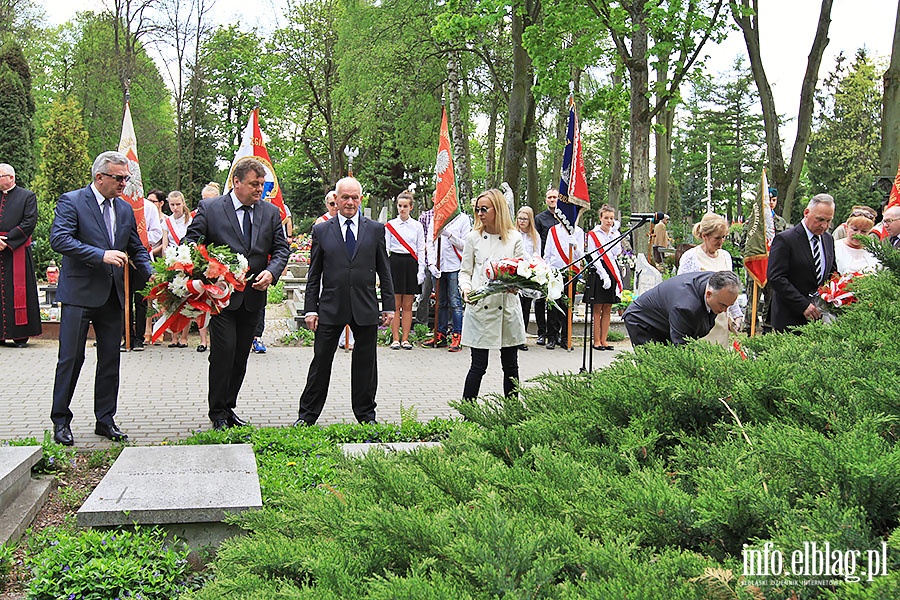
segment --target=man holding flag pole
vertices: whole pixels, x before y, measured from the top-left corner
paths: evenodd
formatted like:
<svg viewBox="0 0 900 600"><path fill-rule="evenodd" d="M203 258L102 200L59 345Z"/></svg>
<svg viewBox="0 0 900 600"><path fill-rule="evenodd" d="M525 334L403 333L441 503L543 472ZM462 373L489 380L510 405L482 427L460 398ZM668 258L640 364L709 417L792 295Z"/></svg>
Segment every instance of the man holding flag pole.
<svg viewBox="0 0 900 600"><path fill-rule="evenodd" d="M576 224L581 208L589 208L590 204L582 151L579 126L574 104L574 82L570 82L569 113L556 212L557 218L568 233L568 249L563 249L566 253L567 265L583 257L584 233ZM566 345L568 350L572 351L572 329L575 280L568 287L569 306L566 317L567 329ZM552 334L550 330L548 314L548 333L551 337L548 341L548 348L552 350ZM548 237L545 255L550 251L551 241Z"/></svg>

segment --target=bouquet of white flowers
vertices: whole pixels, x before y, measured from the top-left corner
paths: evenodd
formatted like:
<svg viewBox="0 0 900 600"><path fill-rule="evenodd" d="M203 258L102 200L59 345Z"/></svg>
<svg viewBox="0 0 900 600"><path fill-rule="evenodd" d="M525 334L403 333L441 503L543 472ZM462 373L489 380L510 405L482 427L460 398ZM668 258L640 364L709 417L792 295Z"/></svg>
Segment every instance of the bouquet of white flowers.
<svg viewBox="0 0 900 600"><path fill-rule="evenodd" d="M479 300L493 294L511 291L517 291L522 295L536 299L545 297L551 305L558 308L557 303L562 297L564 284L562 274L557 270L550 267L539 258L505 258L498 261L489 263L484 270L489 282L468 294L468 302L474 304Z"/></svg>

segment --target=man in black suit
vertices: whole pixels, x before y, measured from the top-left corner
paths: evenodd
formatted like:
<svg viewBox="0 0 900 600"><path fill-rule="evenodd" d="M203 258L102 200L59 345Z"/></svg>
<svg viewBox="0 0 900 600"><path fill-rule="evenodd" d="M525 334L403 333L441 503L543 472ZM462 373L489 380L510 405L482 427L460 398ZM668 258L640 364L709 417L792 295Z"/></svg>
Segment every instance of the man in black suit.
<svg viewBox="0 0 900 600"><path fill-rule="evenodd" d="M360 183L351 176L338 181L336 188L339 213L336 217L314 226L305 299L306 325L315 332L314 357L309 368L306 386L300 398L297 426L314 424L321 414L327 396L333 360L341 330L348 324L356 339L351 365L351 400L355 417L361 423L375 422L377 379L377 331L379 324L389 325L394 315L394 295L386 248L384 226L359 214L362 192ZM375 286L377 274L380 281L382 308L380 313Z"/></svg>
<svg viewBox="0 0 900 600"><path fill-rule="evenodd" d="M31 250L32 236L38 217L37 201L34 192L16 185L15 171L11 165L0 162L0 233L0 346L9 338L18 349L26 346L29 337L41 335L42 330L36 280Z"/></svg>
<svg viewBox="0 0 900 600"><path fill-rule="evenodd" d="M209 331L213 339L210 349L209 364L208 415L215 429L247 425L235 412L236 402L246 371L247 362L259 316L267 301L267 288L281 276L289 256L289 248L283 231L279 208L268 202L261 202L266 173L264 165L252 156L239 159L232 172L232 191L226 195L201 201L183 241L227 246L232 250L243 255L248 261L247 284L243 292L234 291L226 308L209 319Z"/></svg>
<svg viewBox="0 0 900 600"><path fill-rule="evenodd" d="M539 252L539 256L543 256L549 231L560 222L556 216L559 193L555 187L547 190L545 198L546 209L535 216L535 225L540 238L540 249L535 249L535 253ZM535 300L534 305L535 319L537 327L537 345L545 345L547 329L547 307L545 298ZM560 340L551 340L554 345Z"/></svg>
<svg viewBox="0 0 900 600"><path fill-rule="evenodd" d="M117 152L103 152L95 160L92 167L92 183L83 189L64 193L58 201L50 234L50 247L63 255L56 298L62 304L59 334L59 352L54 385L51 418L54 425L54 440L63 445L72 445L74 441L70 426L73 415L69 408L85 356L85 344L89 325L93 325L97 349L94 397L96 424L94 433L115 441L125 441L128 437L115 424L120 364L119 343L123 325L123 308L125 300L124 271L131 257L140 278L131 282L132 289L141 287L151 274L150 258L139 237L133 210L120 196L130 178L128 158Z"/></svg>
<svg viewBox="0 0 900 600"><path fill-rule="evenodd" d="M664 281L649 291L642 294L626 309L623 317L632 345L636 347L649 342L684 344L688 338L700 338L708 334L714 325L716 316L725 311L735 302L740 292L740 281L732 271L706 272L701 271L679 275Z"/></svg>
<svg viewBox="0 0 900 600"><path fill-rule="evenodd" d="M836 270L835 261L834 239L827 231L832 221L835 210L834 198L828 194L818 194L811 199L804 211L804 218L799 224L775 236L770 247L767 273L768 285L773 292L770 313L772 328L776 331L785 331L788 327L801 325L821 318L822 314L812 301L816 291Z"/></svg>

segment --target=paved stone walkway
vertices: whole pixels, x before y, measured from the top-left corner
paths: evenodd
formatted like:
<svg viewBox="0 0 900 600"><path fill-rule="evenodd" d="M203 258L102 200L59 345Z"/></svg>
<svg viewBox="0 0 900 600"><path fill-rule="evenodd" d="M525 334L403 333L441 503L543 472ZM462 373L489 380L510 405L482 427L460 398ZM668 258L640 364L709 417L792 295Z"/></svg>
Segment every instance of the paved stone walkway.
<svg viewBox="0 0 900 600"><path fill-rule="evenodd" d="M195 430L208 428L207 407L208 355L195 351L199 338L192 333L188 349L173 349L163 345L149 347L143 352L122 354L117 422L138 446L184 439ZM419 421L458 415L447 403L459 399L469 364L469 352L450 353L444 349L417 348L409 351L378 347L379 381L377 419L382 422L400 423L400 408L415 408ZM43 438L44 431L51 428L49 417L58 345L55 340L35 339L24 350L0 346L0 440L27 437ZM296 418L298 401L312 356L312 348L275 346L278 327L268 327L264 338L270 347L266 355L251 355L236 412L256 426L290 426ZM101 448L110 444L93 433L93 390L96 354L89 340L84 364L72 404L74 416L72 427L78 448ZM519 352L520 374L525 381L545 372L578 372L583 362L580 346L571 353L559 348L549 351L534 344L535 338L529 337L530 352ZM349 398L351 353L337 351L328 399L318 424L354 422ZM502 392L499 352L492 352L481 393ZM619 352L632 350L629 342L618 342L616 352L594 352L593 369L603 368Z"/></svg>

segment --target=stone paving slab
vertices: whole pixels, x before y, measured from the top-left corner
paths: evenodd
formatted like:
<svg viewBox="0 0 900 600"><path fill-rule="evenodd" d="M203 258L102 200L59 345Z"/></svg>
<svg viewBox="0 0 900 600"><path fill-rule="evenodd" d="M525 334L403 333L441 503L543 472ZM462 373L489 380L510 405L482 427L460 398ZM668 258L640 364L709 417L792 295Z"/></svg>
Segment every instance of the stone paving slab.
<svg viewBox="0 0 900 600"><path fill-rule="evenodd" d="M401 442L399 443L348 443L341 446L342 453L348 457L360 457L364 456L373 450L378 449L387 453L396 452L412 452L417 450L439 448L443 445L438 442Z"/></svg>
<svg viewBox="0 0 900 600"><path fill-rule="evenodd" d="M125 448L103 479L77 512L78 525L87 527L114 526L137 524L218 523L228 514L262 507L255 455L251 446L246 444L225 445L131 447Z"/></svg>
<svg viewBox="0 0 900 600"><path fill-rule="evenodd" d="M117 423L130 437L131 443L142 446L187 438L194 431L211 427L207 418L208 354L195 352L199 339L196 333L190 335L190 348L176 349L161 345L148 347L144 352L122 353ZM414 409L419 421L459 416L448 402L460 399L471 356L467 349L455 354L443 349L415 348L409 351L378 347L377 419L381 422L400 423L401 409ZM43 438L43 432L52 428L49 417L58 347L57 341L36 339L25 348L0 347L0 440L28 437ZM270 349L266 355L250 355L247 373L235 412L257 426L290 426L296 419L299 399L313 354L312 348L278 346L268 327L264 338ZM85 360L71 406L74 416L72 427L78 449L108 448L112 443L94 434L93 393L96 350L88 341ZM519 353L520 377L526 382L544 373L574 373L583 366L580 346L570 353L560 348L550 351L536 345L533 335L528 341L531 350ZM318 423L322 425L354 421L350 403L350 352L337 351L326 405ZM503 393L499 352L491 352L489 367L482 384L481 394ZM593 352L593 370L600 370L622 352L632 351L628 341L615 343L616 352Z"/></svg>

